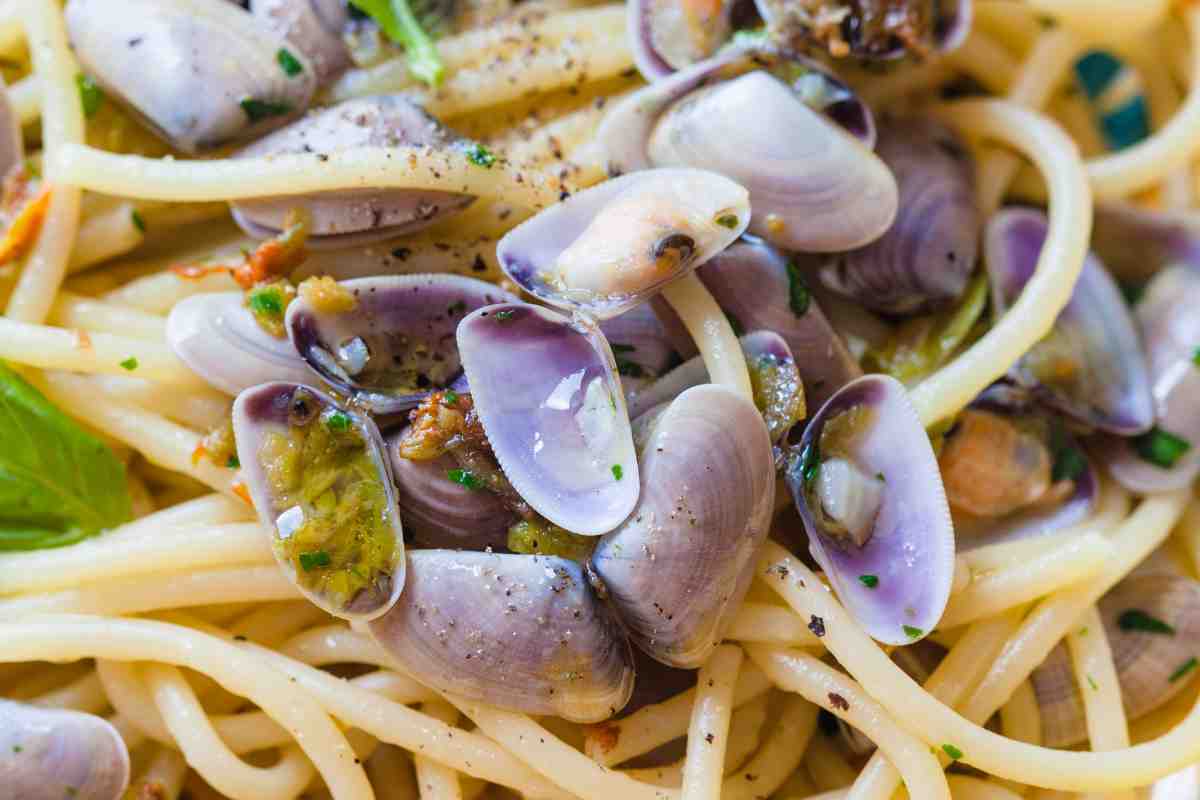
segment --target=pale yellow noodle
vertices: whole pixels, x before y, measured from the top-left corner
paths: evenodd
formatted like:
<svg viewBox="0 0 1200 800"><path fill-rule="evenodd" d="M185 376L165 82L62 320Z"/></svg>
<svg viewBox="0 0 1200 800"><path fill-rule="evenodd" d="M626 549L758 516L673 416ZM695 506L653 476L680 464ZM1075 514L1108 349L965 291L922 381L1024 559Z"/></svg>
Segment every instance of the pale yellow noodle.
<svg viewBox="0 0 1200 800"><path fill-rule="evenodd" d="M744 656L741 649L732 645L720 645L698 672L696 695L687 736L687 754L683 769L680 796L682 800L720 800L721 779L724 773L725 756L729 745L729 731L733 710L734 689Z"/></svg>
<svg viewBox="0 0 1200 800"><path fill-rule="evenodd" d="M757 753L741 769L726 777L721 789L722 800L756 800L775 792L799 766L805 751L816 729L818 707L796 694L785 694L780 705L779 716Z"/></svg>
<svg viewBox="0 0 1200 800"><path fill-rule="evenodd" d="M457 772L452 768L415 754L414 763L418 790L422 800L462 800L463 795ZM439 699L424 703L421 708L426 714L451 726L456 726L459 716L458 711L451 705Z"/></svg>

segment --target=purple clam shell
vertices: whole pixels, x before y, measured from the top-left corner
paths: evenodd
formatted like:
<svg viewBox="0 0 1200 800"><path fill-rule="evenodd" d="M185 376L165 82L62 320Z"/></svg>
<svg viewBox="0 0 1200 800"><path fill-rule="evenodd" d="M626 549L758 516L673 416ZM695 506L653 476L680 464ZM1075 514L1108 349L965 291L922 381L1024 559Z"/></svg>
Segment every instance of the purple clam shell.
<svg viewBox="0 0 1200 800"><path fill-rule="evenodd" d="M349 17L347 4L342 0L253 0L248 8L254 16L291 43L303 53L313 65L319 86L327 83L352 64L350 53L341 36Z"/></svg>
<svg viewBox="0 0 1200 800"><path fill-rule="evenodd" d="M1188 442L1189 447L1171 468L1162 468L1140 457L1131 442L1107 439L1100 449L1113 477L1129 490L1145 493L1175 490L1190 485L1200 471L1200 368L1195 359L1200 340L1200 276L1193 267L1179 265L1163 270L1151 282L1134 311L1148 358L1157 427Z"/></svg>
<svg viewBox="0 0 1200 800"><path fill-rule="evenodd" d="M369 624L372 635L410 675L441 691L527 713L555 715L579 722L597 722L612 716L627 703L634 685L633 658L629 643L612 610L595 595L581 566L559 557L438 550L419 550L408 553L408 583L399 602L385 615Z"/></svg>
<svg viewBox="0 0 1200 800"><path fill-rule="evenodd" d="M1144 281L1170 264L1183 263L1200 270L1200 214L1193 210L1179 211L1154 210L1119 201L1109 201L1096 203L1092 239L1093 249L1120 280Z"/></svg>
<svg viewBox="0 0 1200 800"><path fill-rule="evenodd" d="M273 236L285 226L286 217L293 208L303 207L311 214L312 230L307 244L311 247L343 248L417 231L468 206L474 199L472 195L428 190L366 188L238 201L232 204L234 219L249 235L262 238ZM443 127L412 100L401 95L383 95L353 99L310 114L239 151L238 157L257 157L307 152L329 153L368 147L421 145L436 149L454 146L460 137Z"/></svg>
<svg viewBox="0 0 1200 800"><path fill-rule="evenodd" d="M166 324L167 345L196 374L219 391L234 395L253 386L273 381L302 382L311 380L312 374L289 340L273 336L261 328L247 308L242 292L196 294L177 303L169 313Z"/></svg>
<svg viewBox="0 0 1200 800"><path fill-rule="evenodd" d="M646 80L651 82L670 76L676 70L656 49L652 32L652 16L654 0L628 0L626 5L627 13L627 39L638 70Z"/></svg>
<svg viewBox="0 0 1200 800"><path fill-rule="evenodd" d="M396 602L405 584L404 538L400 517L397 511L394 485L383 440L371 417L340 405L329 395L304 384L276 382L262 385L242 392L233 403L232 420L243 477L261 523L269 531L277 563L301 593L316 605L334 616L346 619L370 620L382 614ZM363 589L344 608L303 586L297 578L296 568L279 548L280 534L276 521L290 509L280 507L272 491L259 453L269 432L288 430L291 398L297 389L305 389L322 408L335 408L342 412L365 441L370 458L376 469L386 497L386 521L393 531L395 544L391 572L379 575L370 589Z"/></svg>
<svg viewBox="0 0 1200 800"><path fill-rule="evenodd" d="M1033 390L1039 398L1090 427L1121 435L1132 435L1149 430L1154 416L1149 377L1134 321L1119 289L1098 258L1089 253L1071 297L1057 319L1050 334L1028 351L1009 372L1015 382ZM1033 275L1047 231L1046 215L1031 209L1009 208L995 214L985 232L985 258L992 288L992 302L997 314L1004 314ZM1046 380L1048 374L1057 384Z"/></svg>
<svg viewBox="0 0 1200 800"><path fill-rule="evenodd" d="M468 391L462 371L454 335L459 322L472 311L494 303L516 299L495 285L468 277L445 274L426 274L355 279L340 284L356 298L356 308L340 313L321 312L300 296L288 308L286 324L292 343L314 372L331 386L378 414L394 414L413 408L433 391L450 388L463 392ZM348 360L340 355L347 343L357 339L364 343L370 355L362 369L351 375ZM412 374L400 385L389 385L388 380L397 380L396 367Z"/></svg>
<svg viewBox="0 0 1200 800"><path fill-rule="evenodd" d="M795 359L804 383L806 403L810 409L818 408L835 392L848 382L862 375L858 362L849 352L843 339L832 327L814 298L810 296L804 312L798 315L790 302L792 282L804 280L784 253L760 240L746 236L700 268L698 275L725 312L736 320L744 330L771 330L783 337Z"/></svg>
<svg viewBox="0 0 1200 800"><path fill-rule="evenodd" d="M467 316L457 328L458 345L476 409L496 457L508 480L527 503L551 522L578 534L597 535L613 529L626 518L637 502L639 478L630 425L611 350L599 331L540 307L513 303L486 307Z"/></svg>
<svg viewBox="0 0 1200 800"><path fill-rule="evenodd" d="M809 537L811 554L824 570L840 600L873 638L888 644L907 645L936 628L949 597L955 566L955 536L938 466L927 435L903 385L886 375L867 375L843 387L820 410L807 426L797 452L819 441L825 426L833 417L860 406L875 412L868 431L852 438L849 457L867 475L880 475L886 486L871 536L861 548L833 540L819 529L807 501L800 459L792 459L785 476ZM872 588L859 578L874 575L878 580Z"/></svg>
<svg viewBox="0 0 1200 800"><path fill-rule="evenodd" d="M964 42L972 26L974 0L946 0L928 5L935 16L922 48L944 53L954 50ZM850 15L841 26L851 56L863 59L893 60L914 54L900 38L892 36L872 41L864 40L859 32L863 26L862 16L864 5L878 15L891 14L893 4L875 4L853 3ZM802 40L796 44L801 47L806 43L819 47L825 44L805 23L808 18L788 13L794 7L785 0L754 0L762 19L767 23L772 38L780 39L787 43L797 37ZM919 57L924 54L919 51L915 55Z"/></svg>
<svg viewBox="0 0 1200 800"><path fill-rule="evenodd" d="M470 489L449 478L449 472L460 466L449 454L430 461L417 461L404 458L397 453L399 434L388 438L387 449L395 484L397 500L406 533L417 547L477 550L506 547L508 529L517 519L491 491Z"/></svg>
<svg viewBox="0 0 1200 800"><path fill-rule="evenodd" d="M637 91L613 107L597 130L595 140L599 158L613 175L651 167L647 146L656 122L668 108L695 90L733 78L751 70L764 68L794 73L790 83L794 89L807 88L813 82L820 84L821 92L797 92L797 97L843 128L869 148L875 146L875 122L871 112L849 87L825 67L795 52L769 49L730 50L688 67Z"/></svg>
<svg viewBox="0 0 1200 800"><path fill-rule="evenodd" d="M705 19L692 19L689 10L675 0L628 0L627 5L627 41L633 54L635 64L643 76L650 82L667 77L679 67L684 67L711 56L729 40L731 29L732 0L723 0L715 18L705 14ZM699 41L688 33L699 33L705 40Z"/></svg>
<svg viewBox="0 0 1200 800"><path fill-rule="evenodd" d="M708 657L744 596L754 572L758 552L767 534L773 510L775 479L771 448L764 425L754 405L725 387L709 384L688 389L660 413L641 452L642 488L637 507L622 526L601 538L591 561L636 645L654 658L671 666L696 667Z"/></svg>
<svg viewBox="0 0 1200 800"><path fill-rule="evenodd" d="M46 707L0 698L0 770L4 783L3 793L14 800L59 800L64 797L82 800L118 800L126 796L131 771L129 749L114 726L101 717L76 711Z"/></svg>
<svg viewBox="0 0 1200 800"><path fill-rule="evenodd" d="M654 310L649 304L639 306L621 315L602 322L600 328L614 353L623 389L627 398L664 374L675 360L675 352L668 333Z"/></svg>
<svg viewBox="0 0 1200 800"><path fill-rule="evenodd" d="M899 188L898 214L890 230L866 247L836 256L821 270L821 280L828 288L852 298L871 309L888 314L908 314L940 308L960 297L975 269L982 219L975 200L975 171L971 157L956 135L945 126L924 117L904 120L890 120L881 126L876 152L893 173Z"/></svg>

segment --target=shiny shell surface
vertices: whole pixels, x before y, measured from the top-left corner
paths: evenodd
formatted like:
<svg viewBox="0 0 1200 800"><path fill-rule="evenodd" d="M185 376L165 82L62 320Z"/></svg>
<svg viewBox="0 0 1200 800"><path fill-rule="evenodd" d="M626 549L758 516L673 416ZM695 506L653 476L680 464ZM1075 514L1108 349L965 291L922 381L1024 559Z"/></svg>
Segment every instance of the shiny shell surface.
<svg viewBox="0 0 1200 800"><path fill-rule="evenodd" d="M0 774L3 778L3 795L24 800L61 800L68 797L78 800L121 800L130 780L130 758L125 744L114 727L100 717L73 711L41 708L0 698Z"/></svg>

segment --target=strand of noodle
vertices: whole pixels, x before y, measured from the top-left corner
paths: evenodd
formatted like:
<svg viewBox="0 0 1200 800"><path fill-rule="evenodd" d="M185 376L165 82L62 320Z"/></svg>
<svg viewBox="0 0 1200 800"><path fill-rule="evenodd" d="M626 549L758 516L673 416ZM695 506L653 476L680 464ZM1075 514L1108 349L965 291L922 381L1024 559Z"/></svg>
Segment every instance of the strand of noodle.
<svg viewBox="0 0 1200 800"><path fill-rule="evenodd" d="M141 458L132 463L132 468L136 471L150 483L155 485L162 489L173 489L192 493L196 496L200 496L207 491L207 487L189 475L171 469L165 468Z"/></svg>
<svg viewBox="0 0 1200 800"><path fill-rule="evenodd" d="M717 647L698 673L696 697L687 736L687 752L682 774L680 797L684 800L719 800L733 709L732 704L734 688L744 655L741 649L733 645L722 645Z"/></svg>
<svg viewBox="0 0 1200 800"><path fill-rule="evenodd" d="M613 766L645 753L686 734L696 693L694 688L678 694L662 702L646 706L626 717L585 727L584 753L592 760L604 766ZM758 668L747 665L740 673L734 692L733 705L737 708L766 693L771 687L770 681Z"/></svg>
<svg viewBox="0 0 1200 800"><path fill-rule="evenodd" d="M33 614L54 613L95 613L109 615L131 615L162 609L182 608L219 602L263 602L297 598L300 594L274 563L268 566L234 567L176 573L156 573L85 585L61 591L41 594L29 594L0 601L0 618L13 619Z"/></svg>
<svg viewBox="0 0 1200 800"><path fill-rule="evenodd" d="M947 779L955 800L1019 800L1022 795L1005 786L989 781L973 777L961 775L948 775Z"/></svg>
<svg viewBox="0 0 1200 800"><path fill-rule="evenodd" d="M108 701L96 672L93 670L65 686L37 697L30 701L32 705L45 708L70 709L98 715L109 707Z"/></svg>
<svg viewBox="0 0 1200 800"><path fill-rule="evenodd" d="M395 671L400 667L376 641L367 634L357 632L344 626L335 624L306 631L294 637L279 648L280 655L314 666L325 666L338 663L355 663L368 664Z"/></svg>
<svg viewBox="0 0 1200 800"><path fill-rule="evenodd" d="M52 188L49 206L41 225L36 242L28 255L7 306L7 316L25 323L39 323L44 320L65 274L80 216L81 191L55 165L54 158L63 148L82 141L84 133L83 115L75 80L76 68L69 46L63 21L57 5L38 0L20 0L18 16L27 30L32 65L43 90L42 107L42 142L46 181ZM0 333L0 341L8 337Z"/></svg>
<svg viewBox="0 0 1200 800"><path fill-rule="evenodd" d="M126 796L134 800L175 800L180 796L187 771L187 763L180 754L171 748L159 746L145 771L134 780Z"/></svg>
<svg viewBox="0 0 1200 800"><path fill-rule="evenodd" d="M194 430L209 431L228 418L230 403L229 397L213 389L204 388L186 392L176 391L164 393L159 386L149 381L128 376L95 376L93 380L107 396L123 404L130 404L161 414L169 420Z"/></svg>
<svg viewBox="0 0 1200 800"><path fill-rule="evenodd" d="M1102 619L1096 607L1092 605L1072 628L1066 637L1076 682L1082 697L1091 749L1096 752L1128 748L1130 744L1127 720L1124 711L1120 684ZM1135 794L1128 792L1114 792L1104 795L1111 800L1136 800Z"/></svg>
<svg viewBox="0 0 1200 800"><path fill-rule="evenodd" d="M1200 758L1200 708L1195 709L1182 724L1157 741L1122 750L1102 753L1056 751L1015 742L995 734L963 718L931 697L886 657L857 626L806 567L773 542L768 542L762 566L778 578L769 582L799 613L820 615L826 620L826 646L892 714L907 721L930 744L950 743L965 752L962 761L994 775L1029 784L1072 791L1109 790L1142 785ZM1185 498L1179 493L1147 498L1122 529L1127 535L1132 525L1140 537L1128 547L1139 562L1144 555L1141 538L1160 542L1181 512ZM1016 684L1025 679L1038 661L1027 670L1018 671ZM989 676L1005 661L1003 652ZM1124 561L1120 547L1114 561ZM1071 619L1096 599L1092 597ZM1101 577L1087 587L1105 582ZM1010 689L996 706L1012 694ZM994 709L980 716L985 720Z"/></svg>
<svg viewBox="0 0 1200 800"><path fill-rule="evenodd" d="M1107 146L1096 124L1094 112L1085 95L1064 92L1052 99L1048 106L1048 111L1064 128L1077 145L1084 158L1097 156L1107 151ZM1026 183L1041 183L1041 176L1027 164L1022 164L1008 189L1009 195L1020 193Z"/></svg>
<svg viewBox="0 0 1200 800"><path fill-rule="evenodd" d="M49 400L66 413L131 446L155 464L190 476L218 491L231 492L235 476L234 470L216 466L206 459L193 460L193 456L201 442L201 436L195 432L171 422L162 416L138 407L118 403L104 396L100 386L82 377L63 373L47 372L36 383ZM104 397L105 402L96 402L97 395Z"/></svg>
<svg viewBox="0 0 1200 800"><path fill-rule="evenodd" d="M402 188L442 190L504 199L532 212L557 201L557 182L532 173L516 171L499 162L490 168L477 165L468 158L467 148L434 150L421 147L364 148L320 154L299 154L254 158L190 160L157 159L131 155L118 155L77 144L64 145L53 160L63 180L97 192L124 197L179 201L218 201L361 188Z"/></svg>
<svg viewBox="0 0 1200 800"><path fill-rule="evenodd" d="M805 652L763 645L748 645L747 654L765 672L775 685L802 696L852 725L875 743L879 749L898 770L911 796L929 800L949 800L950 795L941 766L921 741L896 725L880 706L858 683Z"/></svg>
<svg viewBox="0 0 1200 800"><path fill-rule="evenodd" d="M114 710L131 727L135 729L143 736L173 748L175 743L161 716L142 677L141 664L98 659L96 673Z"/></svg>
<svg viewBox="0 0 1200 800"><path fill-rule="evenodd" d="M721 791L721 800L758 800L771 795L798 768L816 729L818 707L798 695L785 693L782 698L780 715L762 747L745 766L725 779Z"/></svg>
<svg viewBox="0 0 1200 800"><path fill-rule="evenodd" d="M120 531L87 540L66 548L28 552L0 553L0 594L47 592L94 582L110 581L153 573L188 571L203 568L275 564L269 542L258 523L236 523L217 526L184 526L131 535Z"/></svg>
<svg viewBox="0 0 1200 800"><path fill-rule="evenodd" d="M160 664L148 664L144 670L151 695L166 726L188 762L212 787L235 800L289 800L299 794L315 774L312 766L299 749L293 746L284 749L278 763L266 769L248 765L231 752L218 736L191 688L177 668Z"/></svg>
<svg viewBox="0 0 1200 800"><path fill-rule="evenodd" d="M135 223L133 215L135 208L132 203L122 203L102 214L84 219L79 228L70 260L66 268L69 273L78 272L134 250L144 241L145 235Z"/></svg>
<svg viewBox="0 0 1200 800"><path fill-rule="evenodd" d="M713 383L722 384L752 401L753 396L743 350L724 313L700 280L692 273L666 286L663 295L678 315L699 349L709 376Z"/></svg>
<svg viewBox="0 0 1200 800"><path fill-rule="evenodd" d="M1164 126L1142 141L1118 152L1087 161L1087 173L1096 196L1105 198L1120 197L1145 189L1159 182L1166 176L1186 167L1200 149L1200 81L1192 79L1187 96L1175 116ZM1191 63L1193 76L1200 75L1200 7L1184 5L1181 9L1192 46Z"/></svg>
<svg viewBox="0 0 1200 800"><path fill-rule="evenodd" d="M328 614L306 600L296 600L257 606L253 611L229 625L229 632L236 637L240 636L264 646L273 648L307 628L320 622L328 622L330 618Z"/></svg>
<svg viewBox="0 0 1200 800"><path fill-rule="evenodd" d="M945 56L945 61L957 71L968 75L990 91L998 95L1006 94L1019 74L1020 67L1007 50L992 37L977 29L973 29L960 47Z"/></svg>
<svg viewBox="0 0 1200 800"><path fill-rule="evenodd" d="M1042 745L1042 728L1040 708L1031 681L1027 680L1022 682L1009 700L999 711L1002 733L1008 738L1034 745ZM1027 790L1023 785L1001 779L995 779L998 783L1016 794L1023 795Z"/></svg>
<svg viewBox="0 0 1200 800"><path fill-rule="evenodd" d="M199 278L184 278L168 271L137 279L103 294L100 299L109 303L124 305L153 314L166 314L180 301L197 294L226 291L238 291L239 287L228 272L211 273Z"/></svg>
<svg viewBox="0 0 1200 800"><path fill-rule="evenodd" d="M1102 40L1124 39L1158 26L1170 12L1170 0L1092 0L1027 0L1030 7L1087 36Z"/></svg>
<svg viewBox="0 0 1200 800"><path fill-rule="evenodd" d="M1200 503L1192 502L1188 507L1177 530L1177 536L1190 560L1189 566L1194 577L1200 577Z"/></svg>
<svg viewBox="0 0 1200 800"><path fill-rule="evenodd" d="M141 377L178 386L192 388L204 385L162 342L102 332L89 333L0 318L0 358L15 363L46 369L59 369L86 373L129 374L130 370L121 363L136 358L136 373Z"/></svg>
<svg viewBox="0 0 1200 800"><path fill-rule="evenodd" d="M814 736L805 753L804 765L818 791L828 791L850 786L855 782L856 774L839 751L830 742L826 736Z"/></svg>
<svg viewBox="0 0 1200 800"><path fill-rule="evenodd" d="M1019 623L1022 615L1018 609L972 624L925 682L924 687L933 697L947 706L955 707L978 681ZM854 788L855 797L861 800L889 800L901 785L900 774L882 753L875 752L857 778Z"/></svg>
<svg viewBox="0 0 1200 800"><path fill-rule="evenodd" d="M366 763L367 772L376 791L378 800L415 800L419 797L412 768L403 750L390 745L381 745Z"/></svg>
<svg viewBox="0 0 1200 800"><path fill-rule="evenodd" d="M974 4L974 27L988 32L1016 50L1021 51L1029 49L1042 33L1042 27L1028 5L1013 3L1008 0L983 0Z"/></svg>
<svg viewBox="0 0 1200 800"><path fill-rule="evenodd" d="M8 98L22 126L31 125L41 116L41 83L37 75L30 74L6 87Z"/></svg>
<svg viewBox="0 0 1200 800"><path fill-rule="evenodd" d="M978 342L914 388L911 397L926 426L955 413L1006 371L1013 362L1046 334L1069 298L1088 249L1092 205L1089 191L1075 147L1059 128L1040 115L1005 101L966 101L942 107L938 114L945 120L971 134L993 138L1024 151L1046 177L1050 198L1048 234L1039 257L1036 271L1012 308Z"/></svg>
<svg viewBox="0 0 1200 800"><path fill-rule="evenodd" d="M446 699L474 722L481 732L511 752L516 753L538 772L559 786L584 800L611 800L618 797L622 800L673 800L679 797L679 791L639 783L620 772L598 764L556 737L528 716L485 705L447 694Z"/></svg>
<svg viewBox="0 0 1200 800"><path fill-rule="evenodd" d="M804 621L787 609L763 603L745 602L737 611L725 635L726 639L737 641L814 648L822 648L820 639L813 634Z"/></svg>
<svg viewBox="0 0 1200 800"><path fill-rule="evenodd" d="M1089 532L1073 538L1054 549L1024 564L1018 564L988 573L973 575L967 588L952 596L939 625L945 627L956 627L1036 599L1063 587L1078 583L1099 573L1113 554L1112 543L1100 532Z"/></svg>
<svg viewBox="0 0 1200 800"><path fill-rule="evenodd" d="M417 754L413 758L418 788L422 800L462 800L463 796L457 773L451 768ZM423 704L422 709L429 716L453 727L457 724L459 716L458 710L441 699L429 701Z"/></svg>
<svg viewBox="0 0 1200 800"><path fill-rule="evenodd" d="M371 798L371 789L345 738L324 711L307 693L292 691L268 663L221 639L182 627L154 621L87 617L50 616L18 623L0 623L0 641L6 642L0 660L69 660L92 657L113 660L149 660L196 670L216 680L222 687L253 702L295 735L298 743L326 781L336 798Z"/></svg>

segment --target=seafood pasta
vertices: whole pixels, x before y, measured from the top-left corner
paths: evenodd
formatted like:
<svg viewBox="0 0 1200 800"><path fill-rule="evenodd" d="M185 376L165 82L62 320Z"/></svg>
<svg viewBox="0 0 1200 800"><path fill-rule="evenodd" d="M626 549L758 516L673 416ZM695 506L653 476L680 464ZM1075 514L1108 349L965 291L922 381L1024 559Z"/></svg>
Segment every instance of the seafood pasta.
<svg viewBox="0 0 1200 800"><path fill-rule="evenodd" d="M1200 5L1182 0L627 0L10 0L0 5L0 790L2 800L573 798L597 800L1200 798L1200 321Z"/></svg>

